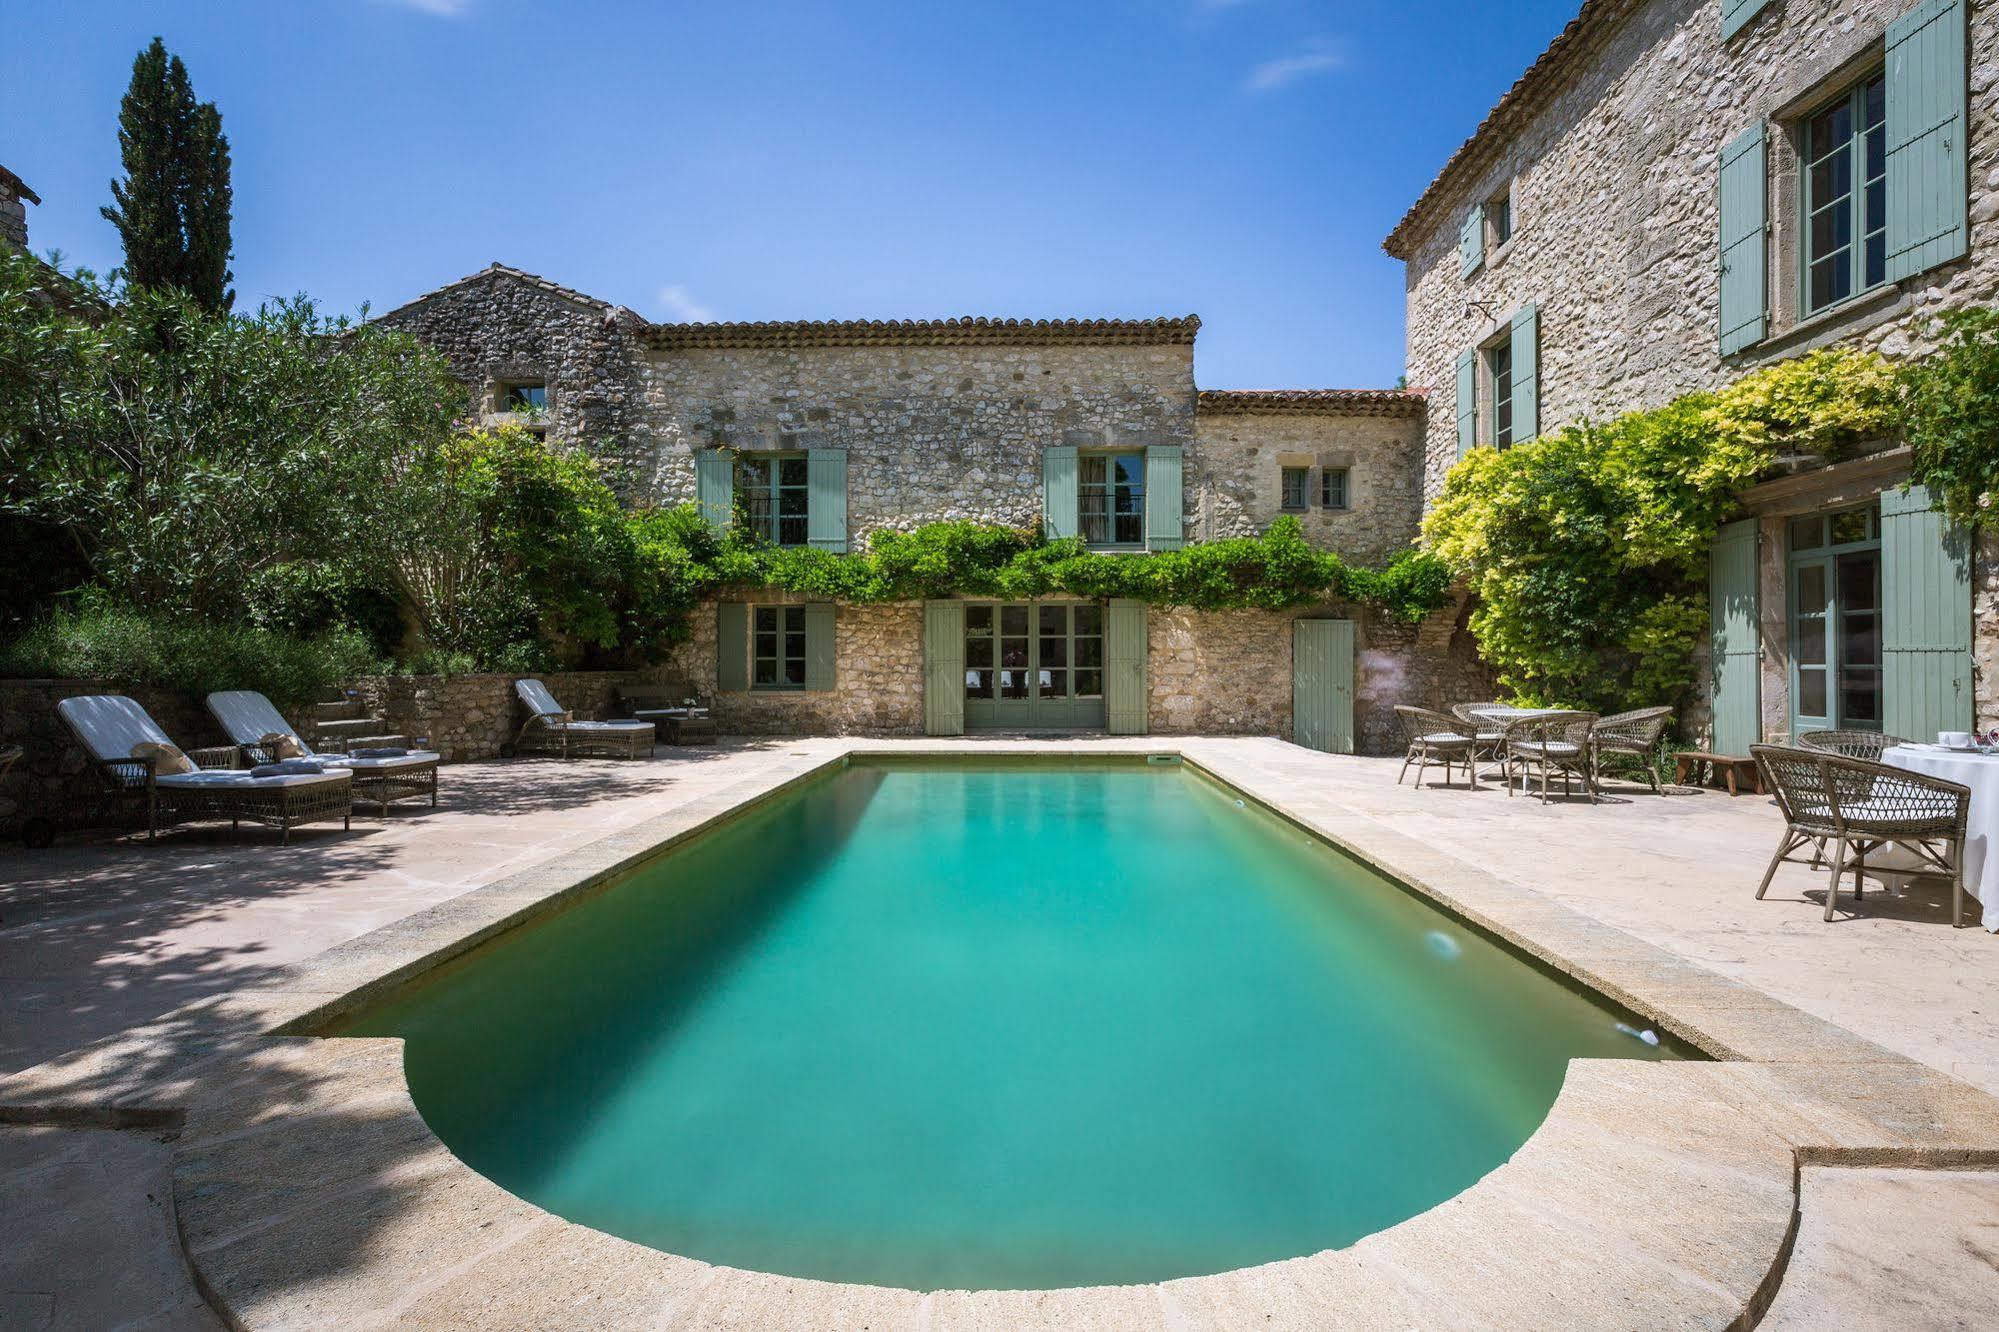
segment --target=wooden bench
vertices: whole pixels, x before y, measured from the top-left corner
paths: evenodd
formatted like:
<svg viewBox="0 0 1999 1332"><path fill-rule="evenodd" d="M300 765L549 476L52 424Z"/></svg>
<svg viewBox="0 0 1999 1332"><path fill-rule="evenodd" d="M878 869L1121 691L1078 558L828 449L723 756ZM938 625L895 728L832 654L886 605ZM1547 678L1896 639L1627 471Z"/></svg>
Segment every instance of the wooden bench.
<svg viewBox="0 0 1999 1332"><path fill-rule="evenodd" d="M1701 751L1686 751L1675 754L1675 785L1695 784L1704 787L1712 785L1716 778L1723 779L1730 796L1736 796L1744 786L1752 794L1763 795L1757 766L1753 758Z"/></svg>

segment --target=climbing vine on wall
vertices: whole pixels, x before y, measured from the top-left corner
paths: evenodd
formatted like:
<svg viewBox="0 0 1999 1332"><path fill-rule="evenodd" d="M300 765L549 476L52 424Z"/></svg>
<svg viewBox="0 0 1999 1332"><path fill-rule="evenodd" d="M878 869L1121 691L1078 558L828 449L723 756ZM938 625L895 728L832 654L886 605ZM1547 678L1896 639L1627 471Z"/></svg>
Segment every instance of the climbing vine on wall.
<svg viewBox="0 0 1999 1332"><path fill-rule="evenodd" d="M1736 495L1786 453L1833 458L1857 445L1895 433L1900 410L1897 370L1879 356L1850 349L1828 349L1760 370L1719 391L1688 394L1658 408L1569 426L1507 450L1475 449L1453 467L1423 529L1427 547L1477 595L1470 628L1505 689L1524 702L1612 711L1661 703L1681 705L1696 686L1695 649L1708 625L1704 589L1708 546L1718 525L1732 514Z"/></svg>
<svg viewBox="0 0 1999 1332"><path fill-rule="evenodd" d="M1975 308L1942 316L1943 343L1936 355L1909 368L1904 374L1905 404L1904 434L1912 450L1914 479L1931 489L1934 505L1955 520L1973 526L1991 522L1993 494L1999 493L1999 311Z"/></svg>

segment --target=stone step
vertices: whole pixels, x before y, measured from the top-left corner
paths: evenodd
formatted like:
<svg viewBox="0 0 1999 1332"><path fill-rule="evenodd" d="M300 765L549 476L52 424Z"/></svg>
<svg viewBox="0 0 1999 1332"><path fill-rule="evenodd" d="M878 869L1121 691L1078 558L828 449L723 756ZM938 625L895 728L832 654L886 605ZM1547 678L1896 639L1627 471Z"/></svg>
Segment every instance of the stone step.
<svg viewBox="0 0 1999 1332"><path fill-rule="evenodd" d="M313 717L320 722L353 720L365 718L363 706L358 700L344 699L317 703L313 705Z"/></svg>
<svg viewBox="0 0 1999 1332"><path fill-rule="evenodd" d="M331 753L344 753L363 748L399 747L406 748L410 747L409 737L392 734L342 734L335 736L322 735L315 738L315 749Z"/></svg>
<svg viewBox="0 0 1999 1332"><path fill-rule="evenodd" d="M384 724L378 717L363 715L363 716L335 719L318 719L313 726L316 734L322 737L352 738L372 735L380 732Z"/></svg>

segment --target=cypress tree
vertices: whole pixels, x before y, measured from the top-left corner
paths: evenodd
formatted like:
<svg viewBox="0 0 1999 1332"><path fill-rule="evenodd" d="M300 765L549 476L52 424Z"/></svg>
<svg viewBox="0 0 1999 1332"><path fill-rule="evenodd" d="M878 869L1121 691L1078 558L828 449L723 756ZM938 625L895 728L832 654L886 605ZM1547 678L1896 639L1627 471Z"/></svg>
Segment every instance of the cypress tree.
<svg viewBox="0 0 1999 1332"><path fill-rule="evenodd" d="M196 103L185 65L156 38L135 60L131 82L121 104L119 138L125 181L111 183L114 205L100 211L119 231L125 252L124 279L135 286L180 288L209 311L226 311L233 303L230 234L232 196L228 142L214 103Z"/></svg>

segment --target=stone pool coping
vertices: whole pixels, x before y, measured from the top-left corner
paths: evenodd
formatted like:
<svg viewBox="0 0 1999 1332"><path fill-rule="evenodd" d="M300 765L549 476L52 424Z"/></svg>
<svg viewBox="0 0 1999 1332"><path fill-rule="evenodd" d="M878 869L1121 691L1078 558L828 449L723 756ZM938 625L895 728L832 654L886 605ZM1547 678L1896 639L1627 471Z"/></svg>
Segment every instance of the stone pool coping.
<svg viewBox="0 0 1999 1332"><path fill-rule="evenodd" d="M634 1324L667 1327L1078 1327L1750 1324L1775 1292L1794 1232L1800 1164L1999 1165L1999 1100L1392 830L1261 766L1248 746L1187 738L1077 745L846 741L779 756L735 785L330 949L262 987L203 1003L0 1082L0 1120L176 1127L174 1202L184 1246L204 1295L233 1326ZM1180 758L1459 916L1653 1021L1721 1062L1575 1061L1549 1117L1512 1158L1452 1200L1346 1248L1216 1275L1128 1287L932 1293L809 1281L719 1267L635 1245L542 1212L474 1173L429 1132L408 1096L398 1040L298 1035L616 877L678 842L860 755L1084 757L1163 753Z"/></svg>

